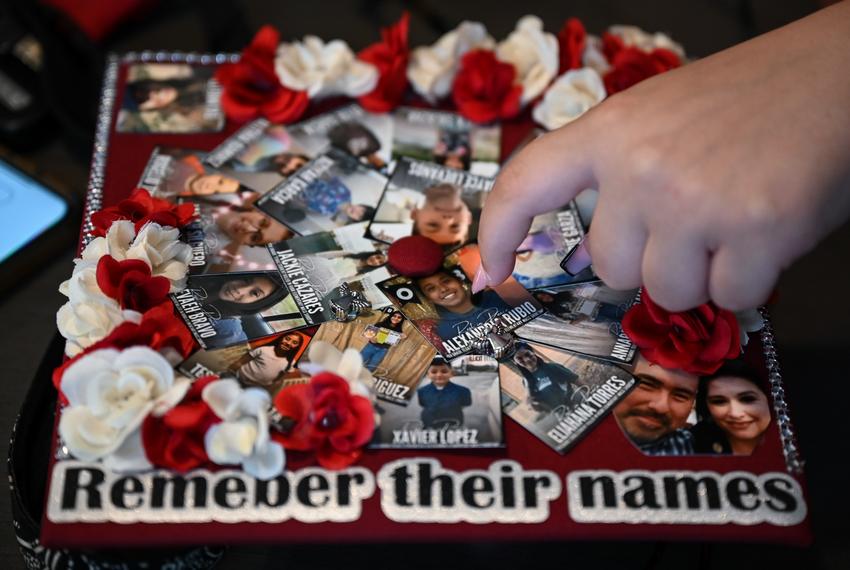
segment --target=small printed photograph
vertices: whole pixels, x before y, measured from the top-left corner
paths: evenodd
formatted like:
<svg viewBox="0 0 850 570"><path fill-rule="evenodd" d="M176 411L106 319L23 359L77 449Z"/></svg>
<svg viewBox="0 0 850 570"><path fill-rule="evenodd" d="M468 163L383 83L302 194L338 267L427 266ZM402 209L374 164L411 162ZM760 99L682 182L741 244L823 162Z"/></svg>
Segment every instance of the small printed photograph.
<svg viewBox="0 0 850 570"><path fill-rule="evenodd" d="M378 409L381 419L371 446L375 448L405 448L414 449L437 448L484 448L501 447L503 442L502 415L500 409L499 378L499 364L494 358L478 355L465 355L450 361L437 357L431 361L408 405L403 407L389 403L379 405Z"/></svg>
<svg viewBox="0 0 850 570"><path fill-rule="evenodd" d="M613 413L624 434L645 455L730 455L749 456L761 445L772 422L766 379L759 371L742 359L727 362L713 374L700 377L678 369L670 369L651 363L639 354L635 360L632 372L637 381L637 387L613 409Z"/></svg>
<svg viewBox="0 0 850 570"><path fill-rule="evenodd" d="M539 318L517 329L516 334L522 339L620 363L630 363L634 358L636 347L622 330L621 321L627 310L636 302L640 290L618 291L598 282L535 290L532 294L545 311Z"/></svg>
<svg viewBox="0 0 850 570"><path fill-rule="evenodd" d="M472 350L474 341L481 335L486 325L498 317L507 331L515 330L543 313L543 309L531 294L511 278L495 288L487 288L476 294L472 294L470 277L481 263L477 246L470 245L447 257L442 268L432 275L416 278L397 276L378 284L389 299L446 358L454 358Z"/></svg>
<svg viewBox="0 0 850 570"><path fill-rule="evenodd" d="M562 453L583 436L631 391L637 381L626 370L612 364L533 343L520 342L512 356L502 359L500 367L502 411L549 446Z"/></svg>
<svg viewBox="0 0 850 570"><path fill-rule="evenodd" d="M408 107L400 107L393 114L393 135L392 154L395 159L403 157L429 162L490 177L495 176L498 171L501 148L501 131L499 126L482 126L476 125L458 114L450 112Z"/></svg>
<svg viewBox="0 0 850 570"><path fill-rule="evenodd" d="M392 274L387 266L387 245L363 237L366 224L356 224L331 231L298 237L267 246L284 280L305 305L317 299L320 303L322 320L334 319L331 303L338 295L340 286L345 283L362 294L377 309L389 306L389 301L376 284L389 278Z"/></svg>
<svg viewBox="0 0 850 570"><path fill-rule="evenodd" d="M585 234L575 201L570 203L561 210L539 215L534 218L529 233L516 251L516 262L513 277L527 289L535 289L560 286L598 280L589 268L574 276L565 272L560 265L562 260L572 248L580 243Z"/></svg>
<svg viewBox="0 0 850 570"><path fill-rule="evenodd" d="M214 168L223 172L259 194L263 194L269 191L291 176L314 156L301 146L283 125L270 124L266 119L258 119L242 128L209 153L204 161Z"/></svg>
<svg viewBox="0 0 850 570"><path fill-rule="evenodd" d="M180 371L193 378L199 378L210 375L226 375L234 377L245 387L258 387L268 390L272 396L288 381L299 380L302 375L297 368L297 363L304 353L317 328L313 327L278 334L263 339L214 350L200 349L179 365Z"/></svg>
<svg viewBox="0 0 850 570"><path fill-rule="evenodd" d="M391 307L362 314L350 322L329 321L320 325L313 339L328 342L341 351L352 348L360 352L365 366L375 378L373 389L378 398L405 406L414 395L416 387L436 353L433 347L399 311ZM310 361L305 357L304 362Z"/></svg>
<svg viewBox="0 0 850 570"><path fill-rule="evenodd" d="M387 181L386 177L380 173L364 166L356 159L337 150L332 149L326 153L309 162L292 176L261 197L255 204L259 209L300 235L309 235L371 220Z"/></svg>
<svg viewBox="0 0 850 570"><path fill-rule="evenodd" d="M313 324L307 321L300 311L296 302L277 271L262 271L190 276L185 290L170 295L182 318L203 348L212 349L227 347Z"/></svg>
<svg viewBox="0 0 850 570"><path fill-rule="evenodd" d="M204 152L190 149L170 147L157 147L153 152L139 181L139 186L146 189L154 196L174 202L193 201L214 205L249 206L260 196L255 190L241 184L239 180L228 173L211 168L204 162L207 156Z"/></svg>
<svg viewBox="0 0 850 570"><path fill-rule="evenodd" d="M369 227L368 234L371 238L388 243L409 235L422 235L435 241L449 251L476 239L480 213L486 197L494 183L494 179L432 163L402 158L397 162Z"/></svg>
<svg viewBox="0 0 850 570"><path fill-rule="evenodd" d="M361 163L382 171L387 171L391 158L393 121L389 115L369 113L357 104L351 104L288 127L288 131L309 156L317 156L334 148L357 158Z"/></svg>
<svg viewBox="0 0 850 570"><path fill-rule="evenodd" d="M117 118L116 131L127 133L195 133L220 131L224 124L224 117L219 104L222 89L213 78L215 67L168 63L131 64L128 68L122 105Z"/></svg>

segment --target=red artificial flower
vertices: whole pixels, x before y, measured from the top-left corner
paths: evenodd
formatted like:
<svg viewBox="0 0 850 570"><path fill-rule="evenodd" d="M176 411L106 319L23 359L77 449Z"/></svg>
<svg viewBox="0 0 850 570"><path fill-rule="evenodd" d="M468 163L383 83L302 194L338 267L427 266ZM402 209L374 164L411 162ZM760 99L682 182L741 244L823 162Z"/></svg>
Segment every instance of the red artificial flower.
<svg viewBox="0 0 850 570"><path fill-rule="evenodd" d="M291 123L300 118L308 106L309 98L306 92L293 90L282 85L275 71L274 61L279 41L279 33L273 26L267 25L261 28L254 37L250 45L245 48L238 62L222 64L217 70L215 77L222 87L221 107L228 118L237 122L244 122L262 116L274 123Z"/></svg>
<svg viewBox="0 0 850 570"><path fill-rule="evenodd" d="M582 67L582 56L585 48L586 40L586 32L584 27L580 20L576 18L569 18L564 24L558 34L559 52L559 75L571 69L577 69Z"/></svg>
<svg viewBox="0 0 850 570"><path fill-rule="evenodd" d="M180 403L159 418L150 413L145 419L141 428L142 440L146 456L154 466L172 469L182 473L211 464L205 449L205 434L210 427L222 421L202 398L203 389L212 382L218 380L218 376L207 376L195 381Z"/></svg>
<svg viewBox="0 0 850 570"><path fill-rule="evenodd" d="M452 94L454 102L460 114L476 123L485 123L498 119L509 119L519 114L522 89L521 85L515 85L516 71L513 65L499 61L491 50L472 50L463 56L453 85Z"/></svg>
<svg viewBox="0 0 850 570"><path fill-rule="evenodd" d="M311 378L309 383L285 387L275 396L274 405L286 423L291 423L293 427L284 434L275 437L285 448L300 451L315 451L319 464L327 469L341 469L350 465L360 457L364 445L371 439L375 426L372 404L367 398L351 394L348 382L338 375L328 372L323 372Z"/></svg>
<svg viewBox="0 0 850 570"><path fill-rule="evenodd" d="M133 222L137 233L147 222L154 222L164 225L180 228L188 224L196 218L194 205L190 203L175 205L165 200L153 197L146 189L138 188L131 193L129 198L120 201L117 205L105 208L91 215L91 221L94 227L93 235L101 237L105 236L112 223L117 220L128 220Z"/></svg>
<svg viewBox="0 0 850 570"><path fill-rule="evenodd" d="M184 358L188 357L197 347L192 334L183 322L174 313L174 306L169 300L159 305L150 309L143 313L141 323L126 321L118 326L107 336L100 341L87 348L81 353L68 360L54 370L52 379L55 387L60 390L62 376L66 368L84 355L100 349L113 348L121 350L131 346L147 346L157 351L165 349L173 349Z"/></svg>
<svg viewBox="0 0 850 570"><path fill-rule="evenodd" d="M652 301L646 290L642 289L640 303L631 307L622 320L623 329L646 359L665 368L679 369L694 374L701 375L714 373L726 360L736 358L741 352L739 325L735 313L718 307L711 301L688 311L678 312L669 312Z"/></svg>
<svg viewBox="0 0 850 570"><path fill-rule="evenodd" d="M673 52L667 49L659 48L646 52L636 47L626 47L620 38L611 34L604 34L603 39L603 50L613 67L602 77L609 96L626 89L650 77L670 70L681 65L679 57Z"/></svg>
<svg viewBox="0 0 850 570"><path fill-rule="evenodd" d="M399 20L394 24L381 30L382 41L366 47L358 53L358 58L363 61L372 64L378 69L379 77L376 87L370 92L362 96L358 100L363 107L371 112L380 113L389 112L400 104L405 94L408 85L407 70L409 55L408 35L409 23L409 13L405 11Z"/></svg>
<svg viewBox="0 0 850 570"><path fill-rule="evenodd" d="M105 295L118 301L121 308L144 312L161 304L167 300L171 284L169 279L161 276L152 277L150 268L145 261L133 259L118 261L108 255L104 255L97 263L96 277L98 286Z"/></svg>

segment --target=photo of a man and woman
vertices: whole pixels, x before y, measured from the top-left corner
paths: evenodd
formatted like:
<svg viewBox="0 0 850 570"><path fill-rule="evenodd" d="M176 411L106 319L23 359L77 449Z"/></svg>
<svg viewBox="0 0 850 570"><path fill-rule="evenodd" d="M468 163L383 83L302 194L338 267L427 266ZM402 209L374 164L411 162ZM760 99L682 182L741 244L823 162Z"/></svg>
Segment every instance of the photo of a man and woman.
<svg viewBox="0 0 850 570"><path fill-rule="evenodd" d="M400 448L475 448L500 447L503 443L502 421L499 406L499 384L498 363L494 358L478 355L468 355L449 361L438 356L431 361L409 405L405 407L391 404L380 405L381 421L371 447Z"/></svg>
<svg viewBox="0 0 850 570"><path fill-rule="evenodd" d="M388 243L409 235L422 235L434 240L448 250L455 249L476 238L479 215L487 194L492 189L493 179L431 163L402 158L397 163L369 227L369 235L374 239Z"/></svg>
<svg viewBox="0 0 850 570"><path fill-rule="evenodd" d="M517 336L526 340L620 363L629 363L633 360L636 348L622 330L621 320L636 298L639 290L618 291L598 282L535 290L533 295L546 311L540 317L517 330Z"/></svg>
<svg viewBox="0 0 850 570"><path fill-rule="evenodd" d="M202 347L209 349L226 347L301 327L307 324L294 299L277 271L261 271L189 276L186 289L171 295L179 313Z"/></svg>
<svg viewBox="0 0 850 570"><path fill-rule="evenodd" d="M314 156L298 143L285 126L272 124L264 119L258 119L236 132L208 154L206 162L215 168L228 173L242 184L263 195L288 178L307 163Z"/></svg>
<svg viewBox="0 0 850 570"><path fill-rule="evenodd" d="M449 256L441 269L431 275L415 278L398 276L378 284L393 304L401 310L433 345L447 358L453 358L472 350L472 344L483 327L499 317L506 331L513 330L540 314L542 309L532 296L513 279L509 279L495 288L487 288L473 295L470 276L480 263L477 246L472 245Z"/></svg>
<svg viewBox="0 0 850 570"><path fill-rule="evenodd" d="M714 373L702 377L680 370L668 369L651 363L639 355L635 361L633 373L638 382L637 386L614 410L614 414L625 435L646 455L688 455L701 454L724 455L751 455L762 442L771 423L770 404L764 387L765 383L756 370L743 360L729 361Z"/></svg>
<svg viewBox="0 0 850 570"><path fill-rule="evenodd" d="M302 376L296 366L300 358L304 354L316 328L312 327L277 334L273 336L254 341L214 350L199 349L180 365L180 371L191 377L197 378L213 374L233 376L245 387L258 387L266 389L273 396L287 381L296 380Z"/></svg>
<svg viewBox="0 0 850 570"><path fill-rule="evenodd" d="M595 359L533 343L520 342L510 357L502 359L500 369L503 411L542 441L557 451L564 452L605 416L610 409L631 390L635 382L630 374L618 366Z"/></svg>
<svg viewBox="0 0 850 570"><path fill-rule="evenodd" d="M130 65L127 71L127 83L124 97L116 123L116 131L128 133L195 133L220 131L224 124L224 116L219 105L221 88L213 79L215 68L211 66L194 66L187 64L165 63L143 63Z"/></svg>
<svg viewBox="0 0 850 570"><path fill-rule="evenodd" d="M453 112L407 107L399 107L393 114L393 143L392 148L393 158L406 157L431 162L455 169L463 170L485 176L493 176L497 173L501 146L501 130L498 125L480 126Z"/></svg>
<svg viewBox="0 0 850 570"><path fill-rule="evenodd" d="M328 342L341 351L352 348L360 352L365 366L375 379L373 390L378 398L405 406L414 395L415 389L426 369L435 356L435 350L400 312L391 308L363 313L350 322L327 321L319 326L315 339Z"/></svg>
<svg viewBox="0 0 850 570"><path fill-rule="evenodd" d="M366 111L357 104L350 104L287 127L289 133L301 148L305 149L307 155L315 157L334 148L356 158L360 163L381 171L387 171L391 158L393 124L390 115L374 114Z"/></svg>
<svg viewBox="0 0 850 570"><path fill-rule="evenodd" d="M267 246L272 256L279 261L278 268L284 274L295 264L312 287L310 294L318 296L321 300L325 321L334 318L331 302L337 295L338 289L343 283L347 283L363 294L376 310L389 305L389 301L376 284L389 278L392 274L387 266L387 245L363 237L365 224L355 224L327 232L297 237Z"/></svg>
<svg viewBox="0 0 850 570"><path fill-rule="evenodd" d="M386 178L378 172L364 166L355 158L338 150L331 149L305 165L292 176L261 197L256 204L259 209L300 235L309 235L371 220L386 183Z"/></svg>

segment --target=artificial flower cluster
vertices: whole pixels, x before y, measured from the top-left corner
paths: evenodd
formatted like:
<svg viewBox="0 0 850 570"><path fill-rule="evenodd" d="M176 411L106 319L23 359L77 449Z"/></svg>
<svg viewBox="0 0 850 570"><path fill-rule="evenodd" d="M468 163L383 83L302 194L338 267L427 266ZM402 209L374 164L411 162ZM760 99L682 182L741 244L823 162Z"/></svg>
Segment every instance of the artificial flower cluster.
<svg viewBox="0 0 850 570"><path fill-rule="evenodd" d="M181 471L232 465L261 480L279 476L285 467L285 448L314 454L322 467L342 469L357 459L374 431L376 417L370 397L371 375L363 366L361 354L351 349L342 353L326 342L312 343L305 371L314 375L307 383L282 388L273 402L268 392L260 388L244 388L234 379L210 376L194 380L175 372L174 367L198 348L186 326L177 318L167 294L184 288L191 251L180 239L180 228L193 221L193 214L149 195L145 190L136 190L129 199L91 215L96 235L75 261L74 274L59 288L69 299L56 316L70 358L53 372L53 380L63 405L58 431L65 447L73 457L87 461L102 461L107 468L118 472L165 468ZM271 415L281 420L271 427Z"/></svg>
<svg viewBox="0 0 850 570"><path fill-rule="evenodd" d="M641 351L641 355L649 361L666 368L677 369L699 375L713 374L728 360L737 359L748 339L748 333L760 330L764 324L763 317L755 310L737 314L719 307L711 301L688 311L676 312L668 311L653 301L644 287L640 293L640 302L631 307L622 320L623 330Z"/></svg>
<svg viewBox="0 0 850 570"><path fill-rule="evenodd" d="M381 40L355 54L343 40L324 41L312 35L298 41L281 43L279 33L269 25L261 28L238 62L220 66L216 77L223 87L222 106L227 117L240 123L261 116L278 123L294 123L304 114L310 101L333 96L355 97L365 109L378 113L388 112L402 103L409 89L432 106L450 98L459 113L474 122L483 123L516 117L524 107L532 107L535 120L549 130L570 122L607 97L651 76L678 66L684 61L684 50L663 33L649 34L633 26L612 26L600 38L587 34L579 19L567 19L557 36L544 30L542 21L533 15L520 18L514 30L498 43L481 23L465 21L431 45L410 49L408 44L409 16L406 12L398 22L382 30Z"/></svg>

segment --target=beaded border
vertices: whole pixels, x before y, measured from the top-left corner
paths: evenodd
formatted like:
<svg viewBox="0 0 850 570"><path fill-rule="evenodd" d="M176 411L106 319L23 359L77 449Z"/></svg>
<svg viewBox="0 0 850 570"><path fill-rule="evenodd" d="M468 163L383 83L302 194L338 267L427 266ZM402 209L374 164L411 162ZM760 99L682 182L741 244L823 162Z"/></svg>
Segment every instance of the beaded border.
<svg viewBox="0 0 850 570"><path fill-rule="evenodd" d="M103 186L112 118L116 98L118 71L121 63L151 62L200 64L204 65L230 63L239 61L239 54L223 53L216 54L187 52L143 51L127 53L121 56L114 54L108 56L101 93L97 124L83 219L83 247L93 239L93 226L90 219L91 213L100 210L103 204ZM759 308L764 321L761 337L773 404L787 468L791 473L799 475L803 470L804 462L800 455L793 426L788 410L772 325L767 307Z"/></svg>
<svg viewBox="0 0 850 570"><path fill-rule="evenodd" d="M797 443L796 436L789 413L789 407L785 398L785 393L776 346L774 332L767 307L761 307L759 310L764 320L764 326L761 334L761 338L774 410L778 427L787 469L793 474L798 475L802 474L804 465Z"/></svg>

